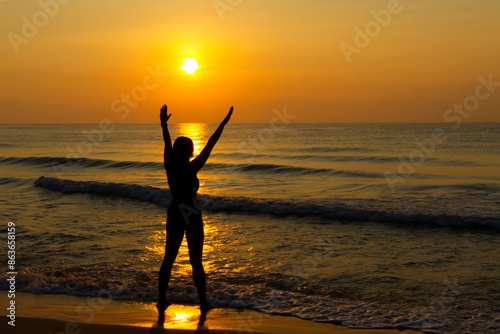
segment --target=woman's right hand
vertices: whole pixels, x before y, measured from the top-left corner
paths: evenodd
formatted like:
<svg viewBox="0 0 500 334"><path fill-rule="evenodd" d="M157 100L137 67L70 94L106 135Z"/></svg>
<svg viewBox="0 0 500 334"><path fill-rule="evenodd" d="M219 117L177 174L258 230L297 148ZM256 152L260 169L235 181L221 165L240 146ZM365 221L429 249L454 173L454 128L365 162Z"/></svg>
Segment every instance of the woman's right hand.
<svg viewBox="0 0 500 334"><path fill-rule="evenodd" d="M222 123L225 124L227 124L229 121L233 112L233 106L232 106L229 111L227 115L223 121Z"/></svg>
<svg viewBox="0 0 500 334"><path fill-rule="evenodd" d="M167 110L168 109L167 105L164 104L161 109L160 113L160 117L161 123L167 123L168 119L172 116L170 115L172 114L168 115Z"/></svg>

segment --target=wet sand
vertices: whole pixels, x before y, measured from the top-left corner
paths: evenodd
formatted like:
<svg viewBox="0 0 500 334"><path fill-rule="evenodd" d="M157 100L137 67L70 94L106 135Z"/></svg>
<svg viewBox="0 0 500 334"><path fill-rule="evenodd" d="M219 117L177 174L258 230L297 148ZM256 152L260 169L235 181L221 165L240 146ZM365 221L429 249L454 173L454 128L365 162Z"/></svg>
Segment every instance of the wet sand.
<svg viewBox="0 0 500 334"><path fill-rule="evenodd" d="M156 309L153 303L147 303L116 301L89 297L78 297L63 295L37 295L25 293L16 293L16 316L15 327L8 325L7 310L3 306L1 312L3 320L0 325L1 333L15 333L30 334L34 333L71 334L78 334L91 333L95 334L116 333L125 334L134 333L229 333L266 333L271 334L310 333L314 334L331 333L362 334L375 333L375 334L418 333L414 331L401 332L396 330L352 329L339 325L312 322L293 317L277 316L272 316L249 310L240 310L223 308L211 310L208 314L205 322L200 325L200 314L199 307L194 305L171 305L166 312L166 320L164 326L158 326ZM8 305L8 296L4 292L0 297L1 305Z"/></svg>

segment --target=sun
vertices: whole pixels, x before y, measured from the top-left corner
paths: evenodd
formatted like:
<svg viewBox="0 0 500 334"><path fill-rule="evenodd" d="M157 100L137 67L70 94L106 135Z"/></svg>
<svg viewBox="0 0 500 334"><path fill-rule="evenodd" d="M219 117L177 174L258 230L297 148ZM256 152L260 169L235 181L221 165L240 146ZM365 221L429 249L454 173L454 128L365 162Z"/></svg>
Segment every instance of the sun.
<svg viewBox="0 0 500 334"><path fill-rule="evenodd" d="M196 58L189 58L185 59L182 67L180 68L188 74L192 74L199 68L198 64L195 59Z"/></svg>

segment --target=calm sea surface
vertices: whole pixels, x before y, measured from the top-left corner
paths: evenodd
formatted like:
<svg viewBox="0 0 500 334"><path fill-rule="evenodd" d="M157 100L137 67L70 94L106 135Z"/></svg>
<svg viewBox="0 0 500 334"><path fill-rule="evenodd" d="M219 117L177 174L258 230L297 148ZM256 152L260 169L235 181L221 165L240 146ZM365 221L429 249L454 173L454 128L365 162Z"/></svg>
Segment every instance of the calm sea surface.
<svg viewBox="0 0 500 334"><path fill-rule="evenodd" d="M357 327L415 329L431 333L491 333L500 331L500 123L464 124L457 129L437 124L291 124L275 127L265 124L229 124L200 175L200 202L204 208L205 234L204 260L208 277L209 301L216 306L246 308ZM115 125L103 133L96 124L76 125L0 125L0 204L2 240L6 240L7 221L16 223L18 290L36 293L93 296L102 295L119 300L156 301L157 272L164 252L166 210L170 200L162 159L163 145L160 125ZM185 241L174 266L169 299L178 302L197 302ZM217 125L213 124L171 124L171 137L191 136L199 153ZM4 269L0 289L7 289ZM5 241L0 247L4 255L7 251Z"/></svg>

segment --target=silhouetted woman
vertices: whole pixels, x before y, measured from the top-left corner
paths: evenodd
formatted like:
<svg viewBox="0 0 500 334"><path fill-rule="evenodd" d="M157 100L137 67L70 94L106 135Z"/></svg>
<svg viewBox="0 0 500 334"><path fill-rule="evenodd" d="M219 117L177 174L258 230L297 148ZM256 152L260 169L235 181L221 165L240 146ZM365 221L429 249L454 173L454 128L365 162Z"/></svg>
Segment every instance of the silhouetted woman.
<svg viewBox="0 0 500 334"><path fill-rule="evenodd" d="M165 145L164 152L164 164L172 197L172 201L168 209L166 228L166 243L164 259L159 272L159 301L157 306L160 317L158 322L163 322L165 309L169 306L166 297L166 293L170 278L172 266L174 262L185 233L188 245L190 262L192 266L194 280L200 300L200 308L203 312L208 310L209 306L206 299L206 281L204 269L202 263L202 256L204 237L204 231L201 210L197 205L197 192L199 188L199 182L197 174L206 162L212 150L220 137L224 127L229 121L233 110L233 106L199 155L191 160L193 153L193 141L186 137L180 137L176 139L172 148L167 122L170 117L167 112L167 106L163 105L160 114L161 123Z"/></svg>

